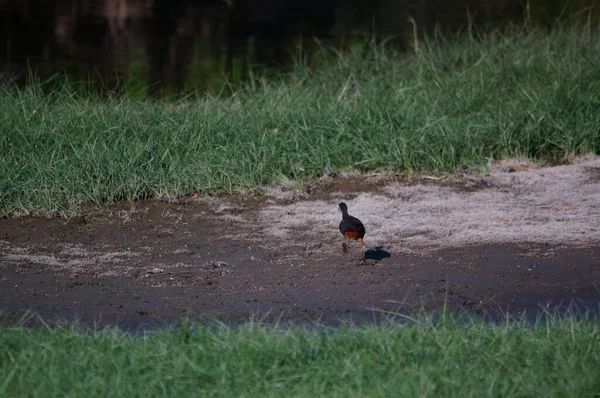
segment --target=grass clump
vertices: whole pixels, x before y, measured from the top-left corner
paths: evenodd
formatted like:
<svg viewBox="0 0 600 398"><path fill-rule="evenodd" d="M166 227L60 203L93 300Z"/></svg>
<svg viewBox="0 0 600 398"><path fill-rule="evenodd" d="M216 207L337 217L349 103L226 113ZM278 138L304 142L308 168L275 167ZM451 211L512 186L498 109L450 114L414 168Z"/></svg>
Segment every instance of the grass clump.
<svg viewBox="0 0 600 398"><path fill-rule="evenodd" d="M491 159L522 156L545 162L557 162L600 151L600 30L585 31L575 28L557 28L549 32L520 30L505 34L487 33L475 40L469 35L461 39L428 41L418 54L393 54L375 46L341 56L326 56L328 65L313 71L299 66L291 73L276 80L255 80L226 99L205 96L172 102L153 102L137 97L122 97L109 100L78 96L68 87L46 95L36 86L18 91L3 89L0 93L0 214L31 213L74 210L81 204L179 194L200 191L210 194L255 189L282 179L315 179L326 169L409 173L451 172L462 165L483 166Z"/></svg>
<svg viewBox="0 0 600 398"><path fill-rule="evenodd" d="M592 396L600 390L600 330L597 320L552 317L544 322L511 321L498 325L477 321L460 322L455 319L434 322L421 320L401 325L394 323L383 326L348 326L333 330L318 327L309 330L296 328L284 329L253 324L235 328L215 325L184 325L166 331L150 332L143 336L131 336L115 330L78 332L75 328L27 329L0 325L0 396L124 396L341 396L499 396Z"/></svg>

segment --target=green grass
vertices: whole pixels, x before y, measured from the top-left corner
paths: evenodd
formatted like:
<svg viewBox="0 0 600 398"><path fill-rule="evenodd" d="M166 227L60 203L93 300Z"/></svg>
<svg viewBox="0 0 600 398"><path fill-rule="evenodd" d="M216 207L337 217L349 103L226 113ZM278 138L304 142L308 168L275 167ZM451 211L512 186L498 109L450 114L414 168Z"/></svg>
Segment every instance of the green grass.
<svg viewBox="0 0 600 398"><path fill-rule="evenodd" d="M384 326L347 326L333 330L318 326L311 329L285 328L251 324L235 328L211 324L207 326L188 324L171 329L132 336L116 330L80 331L73 327L28 329L20 327L0 326L0 397L102 396L121 397L146 396L282 396L339 396L508 397L592 397L600 391L600 324L595 319L567 317L551 317L544 322L510 321L497 325L474 320L460 322L456 319L414 320L401 325L392 323Z"/></svg>
<svg viewBox="0 0 600 398"><path fill-rule="evenodd" d="M326 65L314 71L299 65L293 72L272 80L256 79L224 99L207 96L188 97L171 103L128 96L106 100L78 95L69 87L44 95L38 85L21 90L1 89L0 100L0 215L76 211L81 204L169 195L174 196L195 191L211 194L260 190L262 186L284 180L312 180L322 175L324 169L407 173L453 172L460 166L484 167L490 159L525 156L542 162L562 162L580 154L600 153L600 29L588 31L577 28L556 28L550 32L516 29L506 34L490 33L450 40L440 39L422 43L419 54L395 54L375 46L341 56L329 52Z"/></svg>

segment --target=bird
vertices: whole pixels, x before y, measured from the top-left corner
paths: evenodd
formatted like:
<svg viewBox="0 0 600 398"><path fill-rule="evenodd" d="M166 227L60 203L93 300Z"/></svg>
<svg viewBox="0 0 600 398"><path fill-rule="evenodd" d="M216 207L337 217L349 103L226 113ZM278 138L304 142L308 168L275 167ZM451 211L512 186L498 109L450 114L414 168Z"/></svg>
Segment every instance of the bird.
<svg viewBox="0 0 600 398"><path fill-rule="evenodd" d="M365 245L363 240L365 233L365 227L359 219L348 214L348 206L344 203L340 203L339 208L342 213L342 219L339 225L339 229L343 236L345 241L344 240L343 247L344 253L347 253L350 246L351 238L361 243L362 253L362 257L361 264L365 264Z"/></svg>

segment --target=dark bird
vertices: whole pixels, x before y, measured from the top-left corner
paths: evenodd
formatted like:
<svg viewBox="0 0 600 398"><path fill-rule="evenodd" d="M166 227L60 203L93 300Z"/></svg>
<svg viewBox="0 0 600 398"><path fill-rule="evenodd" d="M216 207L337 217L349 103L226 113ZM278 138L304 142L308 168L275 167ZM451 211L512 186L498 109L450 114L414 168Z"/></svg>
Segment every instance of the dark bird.
<svg viewBox="0 0 600 398"><path fill-rule="evenodd" d="M362 253L362 259L361 263L364 264L365 252L365 245L363 240L365 233L365 227L359 219L348 214L348 209L346 203L340 203L339 208L342 213L342 220L339 225L339 229L345 240L343 244L344 254L349 250L351 240L353 239L361 243Z"/></svg>

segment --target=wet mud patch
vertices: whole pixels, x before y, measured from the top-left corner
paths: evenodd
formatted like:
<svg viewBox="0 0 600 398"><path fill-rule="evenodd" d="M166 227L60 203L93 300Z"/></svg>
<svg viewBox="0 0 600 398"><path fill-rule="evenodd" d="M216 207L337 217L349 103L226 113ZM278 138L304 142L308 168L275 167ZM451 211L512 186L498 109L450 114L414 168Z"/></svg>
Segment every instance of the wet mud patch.
<svg viewBox="0 0 600 398"><path fill-rule="evenodd" d="M543 305L559 306L574 303L597 313L600 295L600 181L596 178L600 165L599 158L586 158L565 166L549 167L497 165L486 175L463 175L407 180L390 178L338 176L303 193L274 190L262 197L210 198L188 198L171 203L152 200L94 208L73 219L14 218L0 220L0 310L5 320L18 320L26 310L38 313L46 319L79 319L88 323L118 323L130 329L160 326L187 316L209 315L238 322L253 317L298 321L315 320L334 322L339 318L373 321L395 311L407 311L424 305L435 310L446 301L451 307L477 313L538 312ZM346 201L351 213L366 225L367 266L359 266L360 246L352 246L349 259L343 256L337 203Z"/></svg>

